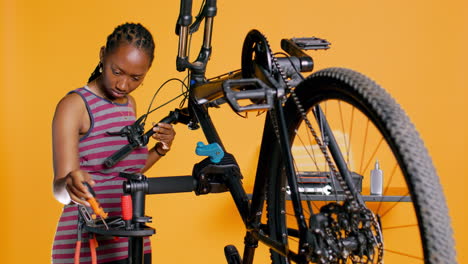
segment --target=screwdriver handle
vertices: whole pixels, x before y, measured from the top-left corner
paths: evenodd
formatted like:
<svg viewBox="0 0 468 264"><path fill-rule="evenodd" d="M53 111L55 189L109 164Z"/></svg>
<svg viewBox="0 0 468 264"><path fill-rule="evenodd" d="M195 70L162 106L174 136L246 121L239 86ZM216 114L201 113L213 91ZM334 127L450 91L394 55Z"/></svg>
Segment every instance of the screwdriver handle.
<svg viewBox="0 0 468 264"><path fill-rule="evenodd" d="M106 213L100 205L96 198L95 199L96 194L95 192L89 183L85 182L82 183L86 186L88 186L87 187L89 191L92 195L92 197L87 199L86 201L89 203L95 214L99 216L103 219L105 219L108 217L108 213Z"/></svg>
<svg viewBox="0 0 468 264"><path fill-rule="evenodd" d="M92 198L87 199L87 201L90 205L96 215L100 216L102 219L106 219L108 217L108 213L106 213L95 198L94 197Z"/></svg>

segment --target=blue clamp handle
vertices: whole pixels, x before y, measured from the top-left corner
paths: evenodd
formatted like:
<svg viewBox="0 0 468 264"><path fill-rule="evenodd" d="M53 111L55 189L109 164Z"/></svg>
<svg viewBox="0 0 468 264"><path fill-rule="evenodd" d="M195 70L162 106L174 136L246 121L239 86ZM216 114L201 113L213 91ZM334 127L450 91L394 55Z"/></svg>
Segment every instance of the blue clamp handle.
<svg viewBox="0 0 468 264"><path fill-rule="evenodd" d="M202 142L197 142L197 146L195 151L197 155L202 156L208 156L213 163L219 163L222 159L224 156L224 152L220 145L217 143L213 143L206 145Z"/></svg>

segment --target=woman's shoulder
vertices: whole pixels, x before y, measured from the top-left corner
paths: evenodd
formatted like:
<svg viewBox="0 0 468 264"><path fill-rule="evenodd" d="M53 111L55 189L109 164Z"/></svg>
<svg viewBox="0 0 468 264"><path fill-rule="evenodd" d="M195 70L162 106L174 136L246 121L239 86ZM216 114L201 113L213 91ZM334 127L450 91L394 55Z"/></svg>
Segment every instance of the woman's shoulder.
<svg viewBox="0 0 468 264"><path fill-rule="evenodd" d="M53 132L54 137L56 136L60 139L71 136L76 135L77 137L82 134L83 128L85 124L83 119L86 115L86 106L83 100L79 94L75 93L67 93L57 104L53 118L52 122Z"/></svg>
<svg viewBox="0 0 468 264"><path fill-rule="evenodd" d="M129 94L127 94L128 101L128 105L133 108L136 113L136 101L133 96L132 96Z"/></svg>
<svg viewBox="0 0 468 264"><path fill-rule="evenodd" d="M76 89L71 91L64 96L58 103L56 109L56 111L62 110L67 110L74 111L82 109L85 109L85 104L82 97L79 92L80 89Z"/></svg>

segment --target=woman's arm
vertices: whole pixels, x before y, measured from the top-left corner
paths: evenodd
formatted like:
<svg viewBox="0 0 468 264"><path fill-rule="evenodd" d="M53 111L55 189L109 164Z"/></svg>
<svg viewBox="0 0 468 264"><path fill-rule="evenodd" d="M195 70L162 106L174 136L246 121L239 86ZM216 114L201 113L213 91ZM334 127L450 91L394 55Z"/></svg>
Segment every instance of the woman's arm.
<svg viewBox="0 0 468 264"><path fill-rule="evenodd" d="M73 93L64 97L57 105L52 124L53 158L54 175L53 186L53 192L56 199L63 204L69 204L72 200L78 203L87 204L82 198L86 198L91 196L83 182L86 181L93 185L91 178L86 172L80 170L79 161L78 146L80 135L86 132L89 127L89 119L87 111L83 101L79 95Z"/></svg>

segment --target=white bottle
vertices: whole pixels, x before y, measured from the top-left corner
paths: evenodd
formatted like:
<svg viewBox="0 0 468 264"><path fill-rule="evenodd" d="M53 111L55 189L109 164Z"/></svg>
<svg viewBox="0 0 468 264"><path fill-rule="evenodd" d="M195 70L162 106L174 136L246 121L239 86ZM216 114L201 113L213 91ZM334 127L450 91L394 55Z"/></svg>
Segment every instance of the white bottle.
<svg viewBox="0 0 468 264"><path fill-rule="evenodd" d="M383 179L383 172L380 168L378 160L377 160L375 164L375 167L372 171L371 169L370 182L370 194L373 195L382 195Z"/></svg>

